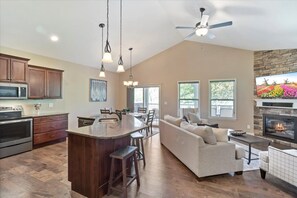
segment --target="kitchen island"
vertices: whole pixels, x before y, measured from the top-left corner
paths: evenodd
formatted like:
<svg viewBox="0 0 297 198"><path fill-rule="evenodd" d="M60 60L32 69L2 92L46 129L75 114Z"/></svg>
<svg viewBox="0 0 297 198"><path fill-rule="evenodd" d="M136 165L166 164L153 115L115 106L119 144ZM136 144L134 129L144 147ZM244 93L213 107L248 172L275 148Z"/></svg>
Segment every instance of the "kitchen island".
<svg viewBox="0 0 297 198"><path fill-rule="evenodd" d="M109 156L112 152L130 144L130 134L134 132L138 131L147 127L146 125L137 119L130 115L123 115L122 120L115 122L102 123L97 121L97 118L93 125L77 128L67 130L68 134L68 179L71 183L71 189L76 192L90 198L101 197L108 192L107 191L111 160ZM116 170L120 171L120 164L116 168Z"/></svg>

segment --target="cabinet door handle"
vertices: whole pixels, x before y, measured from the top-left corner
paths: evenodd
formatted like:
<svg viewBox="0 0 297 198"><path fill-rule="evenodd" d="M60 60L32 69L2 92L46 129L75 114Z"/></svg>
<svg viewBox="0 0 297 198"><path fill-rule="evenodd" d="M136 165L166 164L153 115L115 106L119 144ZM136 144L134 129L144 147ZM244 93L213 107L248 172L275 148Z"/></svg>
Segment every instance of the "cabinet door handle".
<svg viewBox="0 0 297 198"><path fill-rule="evenodd" d="M13 71L11 66L10 71L10 79L8 80L12 80L13 78L12 79L13 75Z"/></svg>
<svg viewBox="0 0 297 198"><path fill-rule="evenodd" d="M7 71L7 80L10 80L11 72L9 71L11 70Z"/></svg>

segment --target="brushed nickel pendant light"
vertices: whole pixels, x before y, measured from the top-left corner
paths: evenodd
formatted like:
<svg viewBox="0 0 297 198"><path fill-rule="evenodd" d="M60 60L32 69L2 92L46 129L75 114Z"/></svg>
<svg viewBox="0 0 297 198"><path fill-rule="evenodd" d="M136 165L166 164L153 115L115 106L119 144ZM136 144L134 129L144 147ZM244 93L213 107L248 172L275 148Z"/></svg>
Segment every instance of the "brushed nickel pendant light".
<svg viewBox="0 0 297 198"><path fill-rule="evenodd" d="M118 63L117 72L125 72L124 65L123 67L124 62L123 64L122 53L122 0L120 0L120 55Z"/></svg>
<svg viewBox="0 0 297 198"><path fill-rule="evenodd" d="M105 63L111 63L113 62L111 54L111 48L108 38L109 40L109 0L107 0L107 35L106 42L104 50L104 53L102 61Z"/></svg>
<svg viewBox="0 0 297 198"><path fill-rule="evenodd" d="M99 77L103 77L104 79L105 75L105 70L103 62L103 60L101 60L101 66L100 70ZM102 40L101 45L102 43L102 50L101 48L102 52L101 50L102 54L101 52L102 56L103 59L103 29L105 26L105 24L101 23L100 22L99 26L102 30Z"/></svg>

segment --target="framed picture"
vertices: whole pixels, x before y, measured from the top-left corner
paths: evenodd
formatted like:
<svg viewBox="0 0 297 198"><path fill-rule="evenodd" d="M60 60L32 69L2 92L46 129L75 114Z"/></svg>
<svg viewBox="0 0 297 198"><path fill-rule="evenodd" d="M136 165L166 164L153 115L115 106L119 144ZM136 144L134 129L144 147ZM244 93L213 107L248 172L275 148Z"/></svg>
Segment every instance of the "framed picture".
<svg viewBox="0 0 297 198"><path fill-rule="evenodd" d="M90 79L90 92L89 98L90 102L106 102L107 100L107 81L94 79Z"/></svg>

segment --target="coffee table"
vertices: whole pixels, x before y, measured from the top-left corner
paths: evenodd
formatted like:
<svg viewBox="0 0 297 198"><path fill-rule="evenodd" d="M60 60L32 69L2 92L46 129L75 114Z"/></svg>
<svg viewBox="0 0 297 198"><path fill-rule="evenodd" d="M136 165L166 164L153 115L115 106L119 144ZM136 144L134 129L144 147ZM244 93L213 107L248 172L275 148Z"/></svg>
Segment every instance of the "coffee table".
<svg viewBox="0 0 297 198"><path fill-rule="evenodd" d="M269 147L270 143L270 140L265 139L255 136L247 134L244 134L240 136L236 136L229 134L228 135L228 139L230 142L230 138L231 139L235 141L244 143L248 144L248 158L244 158L248 160L248 163L246 164L250 164L251 160L256 160L260 158L255 158L251 159L251 154L252 154L251 150L252 144L263 143L267 143Z"/></svg>

